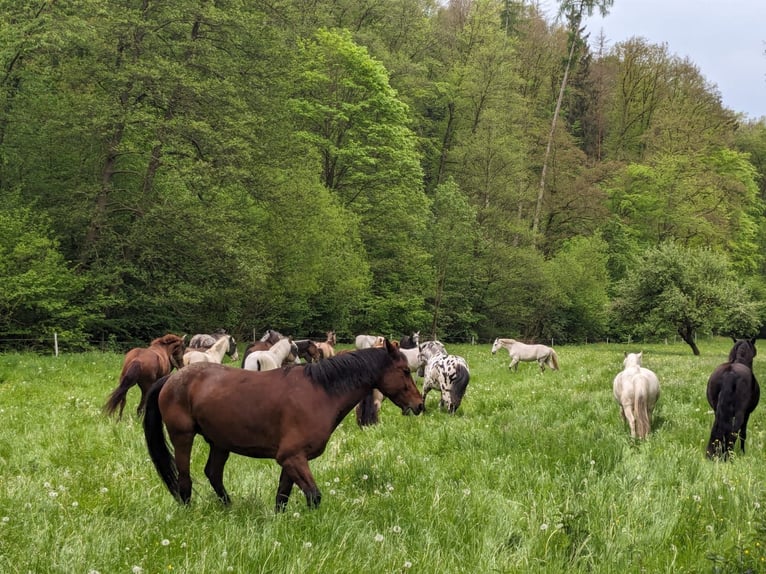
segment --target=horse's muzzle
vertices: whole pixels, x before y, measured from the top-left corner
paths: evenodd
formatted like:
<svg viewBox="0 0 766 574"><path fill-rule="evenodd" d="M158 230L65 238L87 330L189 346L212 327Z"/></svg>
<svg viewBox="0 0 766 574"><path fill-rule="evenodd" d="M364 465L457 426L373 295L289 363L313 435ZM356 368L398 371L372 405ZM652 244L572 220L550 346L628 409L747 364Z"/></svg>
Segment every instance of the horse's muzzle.
<svg viewBox="0 0 766 574"><path fill-rule="evenodd" d="M422 402L414 406L415 407L409 406L402 409L402 414L407 415L411 414L418 415L422 413L425 409Z"/></svg>

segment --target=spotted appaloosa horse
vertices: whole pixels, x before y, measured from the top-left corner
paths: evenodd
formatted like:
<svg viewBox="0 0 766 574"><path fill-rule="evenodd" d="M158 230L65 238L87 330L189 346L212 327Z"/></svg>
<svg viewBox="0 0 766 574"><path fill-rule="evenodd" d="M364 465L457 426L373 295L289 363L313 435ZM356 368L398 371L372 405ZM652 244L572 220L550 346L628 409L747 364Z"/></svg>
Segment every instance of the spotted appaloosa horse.
<svg viewBox="0 0 766 574"><path fill-rule="evenodd" d="M450 414L454 414L460 406L470 380L470 373L467 363L464 358L456 355L436 355L428 360L424 369L423 394L424 404L428 392L433 389L441 391L440 408L446 408Z"/></svg>

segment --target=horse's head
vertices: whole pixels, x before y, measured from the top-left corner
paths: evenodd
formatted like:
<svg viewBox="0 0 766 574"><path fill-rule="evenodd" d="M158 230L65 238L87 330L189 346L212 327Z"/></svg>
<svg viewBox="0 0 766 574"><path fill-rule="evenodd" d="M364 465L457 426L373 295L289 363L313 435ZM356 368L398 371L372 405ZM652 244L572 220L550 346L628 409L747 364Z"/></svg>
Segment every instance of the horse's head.
<svg viewBox="0 0 766 574"><path fill-rule="evenodd" d="M757 354L757 351L755 345L755 338L751 339L740 339L736 340L729 354L729 363L741 363L752 367L753 360Z"/></svg>
<svg viewBox="0 0 766 574"><path fill-rule="evenodd" d="M322 355L320 350L314 341L309 341L306 348L306 352L311 359L311 362L317 362L322 359Z"/></svg>
<svg viewBox="0 0 766 574"><path fill-rule="evenodd" d="M299 362L300 352L296 343L289 337L290 351L287 357L287 361L292 362Z"/></svg>
<svg viewBox="0 0 766 574"><path fill-rule="evenodd" d="M384 338L385 348L391 361L383 372L378 386L379 390L395 404L402 409L403 414L413 413L417 415L424 411L423 398L413 380L407 359L399 350Z"/></svg>
<svg viewBox="0 0 766 574"><path fill-rule="evenodd" d="M177 369L183 368L183 359L185 348L185 337L180 337L174 334L165 334L167 335L153 341L152 344L158 344L164 347L171 365Z"/></svg>
<svg viewBox="0 0 766 574"><path fill-rule="evenodd" d="M624 369L633 368L640 368L641 366L642 357L643 353L642 352L638 353L625 353L625 357L623 363Z"/></svg>
<svg viewBox="0 0 766 574"><path fill-rule="evenodd" d="M496 354L497 352L501 347L500 339L496 338L494 341L491 351L492 354Z"/></svg>
<svg viewBox="0 0 766 574"><path fill-rule="evenodd" d="M417 346L419 345L419 331L416 331L415 333L414 331L411 337L412 342Z"/></svg>
<svg viewBox="0 0 766 574"><path fill-rule="evenodd" d="M330 344L333 348L336 344L336 335L335 331L330 331L326 333L327 337L326 342Z"/></svg>
<svg viewBox="0 0 766 574"><path fill-rule="evenodd" d="M238 352L237 345L236 341L232 335L228 335L228 346L227 353L233 361L238 361Z"/></svg>

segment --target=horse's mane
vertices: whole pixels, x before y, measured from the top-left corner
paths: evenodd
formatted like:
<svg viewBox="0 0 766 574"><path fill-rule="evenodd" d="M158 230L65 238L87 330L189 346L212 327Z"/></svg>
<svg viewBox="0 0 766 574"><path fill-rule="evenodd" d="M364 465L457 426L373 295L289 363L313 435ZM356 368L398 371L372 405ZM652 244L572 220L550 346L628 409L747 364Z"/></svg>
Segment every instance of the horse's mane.
<svg viewBox="0 0 766 574"><path fill-rule="evenodd" d="M174 334L167 334L151 341L150 345L165 345L165 346L177 344L182 341L182 338Z"/></svg>
<svg viewBox="0 0 766 574"><path fill-rule="evenodd" d="M742 363L752 368L753 360L757 353L755 346L754 340L742 339L736 340L729 354L728 361L731 363Z"/></svg>
<svg viewBox="0 0 766 574"><path fill-rule="evenodd" d="M385 348L369 348L342 354L314 363L309 363L304 366L304 373L315 383L321 386L330 394L340 394L363 385L369 385L376 381L381 371L388 366L391 362L388 352Z"/></svg>

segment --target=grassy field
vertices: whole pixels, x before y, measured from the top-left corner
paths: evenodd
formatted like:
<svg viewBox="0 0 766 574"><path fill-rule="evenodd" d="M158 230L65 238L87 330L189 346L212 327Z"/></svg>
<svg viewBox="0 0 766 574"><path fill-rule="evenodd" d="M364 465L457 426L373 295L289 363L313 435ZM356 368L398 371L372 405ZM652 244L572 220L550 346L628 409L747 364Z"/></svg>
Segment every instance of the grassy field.
<svg viewBox="0 0 766 574"><path fill-rule="evenodd" d="M149 460L139 420L132 414L119 422L105 418L100 407L117 382L122 356L96 353L55 357L26 354L0 354L0 573L14 573L341 573L646 572L766 572L766 484L764 480L764 405L751 416L747 454L725 464L706 461L704 451L713 418L704 396L708 374L728 355L730 340L701 340L702 357L694 357L686 345L591 345L558 347L561 371L540 373L535 364L521 364L518 373L509 373L507 351L491 356L490 345L448 345L449 351L467 357L473 378L456 417L437 411L437 393L430 394L425 415L404 418L390 402L384 403L381 425L361 431L350 414L332 437L326 453L311 465L324 496L319 510L307 511L303 495L295 488L286 513L276 516L272 508L279 472L275 461L231 457L224 478L234 503L228 508L220 506L202 471L208 448L198 437L193 456L194 493L191 506L181 507L166 491ZM652 434L643 444L631 440L612 396L611 380L621 368L622 352L644 350L644 365L658 373L662 389ZM131 390L126 413L134 411L139 391Z"/></svg>

